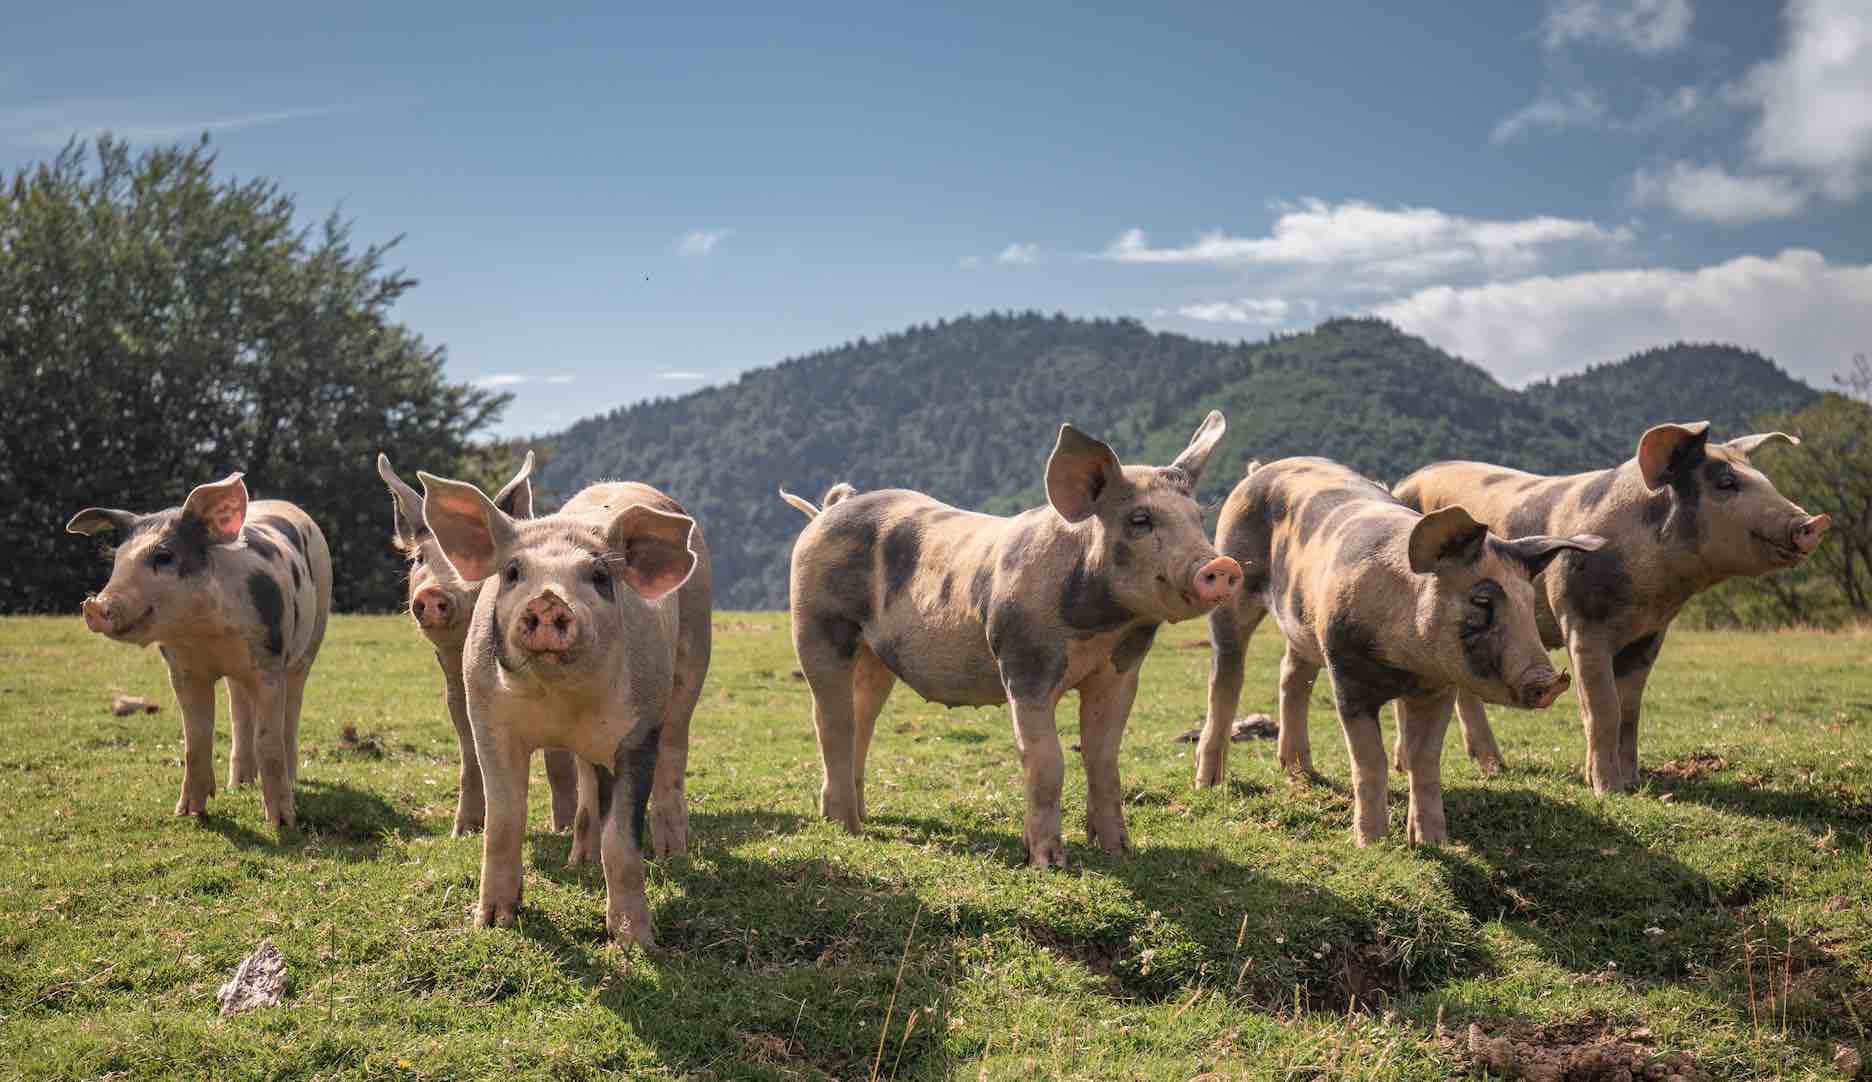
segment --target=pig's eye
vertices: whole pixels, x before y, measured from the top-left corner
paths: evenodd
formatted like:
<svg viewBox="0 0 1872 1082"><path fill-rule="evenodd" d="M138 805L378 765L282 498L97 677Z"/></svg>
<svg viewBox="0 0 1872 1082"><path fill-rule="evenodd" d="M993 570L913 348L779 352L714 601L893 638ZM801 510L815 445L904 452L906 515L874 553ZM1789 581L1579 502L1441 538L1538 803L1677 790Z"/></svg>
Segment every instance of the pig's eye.
<svg viewBox="0 0 1872 1082"><path fill-rule="evenodd" d="M426 560L425 553L418 548L411 558L412 565L420 567L424 565Z"/></svg>
<svg viewBox="0 0 1872 1082"><path fill-rule="evenodd" d="M1465 631L1477 632L1487 629L1493 622L1493 598L1489 593L1479 592L1470 596L1470 607L1464 618Z"/></svg>
<svg viewBox="0 0 1872 1082"><path fill-rule="evenodd" d="M606 568L601 564L594 567L591 575L593 587L600 596L608 601L614 599L614 586L612 577Z"/></svg>
<svg viewBox="0 0 1872 1082"><path fill-rule="evenodd" d="M1739 481L1733 472L1725 471L1715 477L1714 485L1719 490L1736 490L1739 486Z"/></svg>
<svg viewBox="0 0 1872 1082"><path fill-rule="evenodd" d="M151 565L156 568L166 568L172 566L175 561L174 553L166 549L158 549L151 555Z"/></svg>
<svg viewBox="0 0 1872 1082"><path fill-rule="evenodd" d="M1127 520L1127 524L1136 532L1145 532L1151 530L1153 526L1153 521L1149 512L1144 510L1133 511Z"/></svg>
<svg viewBox="0 0 1872 1082"><path fill-rule="evenodd" d="M508 563L503 571L503 580L506 584L511 585L517 583L520 576L520 571L517 559Z"/></svg>

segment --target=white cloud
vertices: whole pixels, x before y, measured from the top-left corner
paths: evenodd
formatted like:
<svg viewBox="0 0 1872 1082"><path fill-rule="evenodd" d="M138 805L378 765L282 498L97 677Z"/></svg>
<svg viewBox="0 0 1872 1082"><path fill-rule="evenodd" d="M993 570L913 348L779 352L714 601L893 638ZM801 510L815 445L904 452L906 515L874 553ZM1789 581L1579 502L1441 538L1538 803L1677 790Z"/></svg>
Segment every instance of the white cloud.
<svg viewBox="0 0 1872 1082"><path fill-rule="evenodd" d="M1819 384L1872 341L1872 265L1830 265L1819 252L1790 248L1771 259L1748 256L1693 270L1648 268L1533 277L1469 288L1432 287L1375 308L1373 313L1487 368L1510 383L1520 384L1540 373L1573 371L1673 340L1715 340L1760 350L1797 375Z"/></svg>
<svg viewBox="0 0 1872 1082"><path fill-rule="evenodd" d="M1038 264L1040 257L1038 247L1033 243L1011 243L994 258L998 264L1019 265L1027 265Z"/></svg>
<svg viewBox="0 0 1872 1082"><path fill-rule="evenodd" d="M682 370L666 370L656 373L656 378L671 381L702 381L708 378L706 374L698 371Z"/></svg>
<svg viewBox="0 0 1872 1082"><path fill-rule="evenodd" d="M531 377L523 374L513 373L498 373L476 378L472 382L475 387L491 389L519 385L529 382Z"/></svg>
<svg viewBox="0 0 1872 1082"><path fill-rule="evenodd" d="M964 269L973 269L978 268L981 264L981 260L979 256L975 255L964 255L958 261L958 265Z"/></svg>
<svg viewBox="0 0 1872 1082"><path fill-rule="evenodd" d="M1240 237L1213 230L1183 248L1152 248L1142 229L1128 229L1101 254L1103 258L1123 263L1228 265L1281 264L1348 267L1387 277L1421 277L1471 263L1494 267L1526 265L1536 260L1540 248L1571 242L1615 243L1630 239L1624 228L1606 229L1593 222L1547 216L1501 221L1471 219L1428 208L1408 207L1386 208L1355 200L1331 205L1315 198L1282 206L1270 236Z"/></svg>
<svg viewBox="0 0 1872 1082"><path fill-rule="evenodd" d="M676 251L681 255L691 257L705 257L711 255L719 244L733 235L733 229L722 229L713 231L699 230L688 232L676 243Z"/></svg>
<svg viewBox="0 0 1872 1082"><path fill-rule="evenodd" d="M1543 43L1549 51L1557 51L1575 43L1593 43L1626 48L1642 54L1655 55L1673 51L1687 44L1694 13L1689 0L1555 0L1542 24Z"/></svg>
<svg viewBox="0 0 1872 1082"><path fill-rule="evenodd" d="M1662 205L1685 217L1727 225L1791 217L1806 205L1806 195L1794 182L1779 176L1737 176L1718 165L1702 165L1679 161L1659 170L1641 169L1632 178L1632 197L1639 205Z"/></svg>
<svg viewBox="0 0 1872 1082"><path fill-rule="evenodd" d="M1755 160L1762 165L1792 170L1812 177L1829 197L1844 201L1855 197L1872 184L1872 7L1863 0L1789 0L1784 14L1788 34L1781 53L1752 69L1730 93L1730 98L1758 106L1762 114L1748 141Z"/></svg>
<svg viewBox="0 0 1872 1082"><path fill-rule="evenodd" d="M92 99L64 99L33 105L0 109L0 142L31 149L58 149L73 137L88 138L105 131L132 142L145 143L190 140L204 133L226 133L302 119L327 116L350 110L350 105L332 105L265 111L229 112L221 110L193 110L180 105L136 100Z"/></svg>
<svg viewBox="0 0 1872 1082"><path fill-rule="evenodd" d="M1158 309L1152 315L1160 317L1173 314L1194 321L1275 326L1285 322L1293 307L1287 300L1280 298L1242 298L1237 300L1190 304L1172 310Z"/></svg>
<svg viewBox="0 0 1872 1082"><path fill-rule="evenodd" d="M1491 134L1491 141L1505 143L1526 132L1536 129L1556 130L1599 126L1606 121L1606 107L1598 93L1588 88L1558 89L1544 86L1535 100L1499 122Z"/></svg>
<svg viewBox="0 0 1872 1082"><path fill-rule="evenodd" d="M575 376L568 374L549 376L545 380L546 384L560 385L569 384L575 381Z"/></svg>

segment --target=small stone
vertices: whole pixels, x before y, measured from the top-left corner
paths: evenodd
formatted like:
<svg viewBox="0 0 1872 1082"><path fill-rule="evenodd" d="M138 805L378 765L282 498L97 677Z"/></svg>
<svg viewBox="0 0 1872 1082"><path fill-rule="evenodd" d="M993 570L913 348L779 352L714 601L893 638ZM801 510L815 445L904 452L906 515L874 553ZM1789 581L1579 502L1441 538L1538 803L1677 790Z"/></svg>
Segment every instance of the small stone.
<svg viewBox="0 0 1872 1082"><path fill-rule="evenodd" d="M127 716L138 713L154 714L160 711L159 705L141 697L122 695L118 695L113 699L111 711L115 716Z"/></svg>
<svg viewBox="0 0 1872 1082"><path fill-rule="evenodd" d="M242 961L232 976L217 992L221 1015L225 1017L247 1010L278 1005L285 983L286 965L282 954L270 939L261 941L253 953Z"/></svg>

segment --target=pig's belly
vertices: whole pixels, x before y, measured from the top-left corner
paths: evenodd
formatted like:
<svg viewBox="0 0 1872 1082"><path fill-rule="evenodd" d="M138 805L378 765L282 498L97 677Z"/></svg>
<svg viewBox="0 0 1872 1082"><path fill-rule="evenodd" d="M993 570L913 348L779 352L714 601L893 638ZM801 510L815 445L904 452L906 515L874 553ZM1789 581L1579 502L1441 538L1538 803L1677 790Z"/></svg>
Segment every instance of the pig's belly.
<svg viewBox="0 0 1872 1082"><path fill-rule="evenodd" d="M998 668L979 629L962 628L922 629L920 633L899 635L877 634L866 636L867 644L902 682L926 700L951 707L1001 704L1006 701L1006 692L1001 683Z"/></svg>

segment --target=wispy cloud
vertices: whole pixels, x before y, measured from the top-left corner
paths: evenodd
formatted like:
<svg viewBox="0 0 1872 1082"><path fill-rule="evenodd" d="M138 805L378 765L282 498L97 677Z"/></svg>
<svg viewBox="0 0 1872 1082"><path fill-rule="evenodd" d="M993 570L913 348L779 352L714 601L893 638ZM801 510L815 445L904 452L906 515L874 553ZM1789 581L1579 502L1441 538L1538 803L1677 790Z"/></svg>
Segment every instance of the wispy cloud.
<svg viewBox="0 0 1872 1082"><path fill-rule="evenodd" d="M718 230L697 230L686 233L676 244L678 254L689 257L705 257L711 255L716 248L735 233L731 228Z"/></svg>
<svg viewBox="0 0 1872 1082"><path fill-rule="evenodd" d="M1636 204L1665 206L1684 217L1728 225L1791 217L1805 208L1808 194L1788 178L1769 175L1734 175L1721 166L1678 161L1661 168L1640 169L1632 178L1632 198Z"/></svg>
<svg viewBox="0 0 1872 1082"><path fill-rule="evenodd" d="M1283 298L1242 298L1237 300L1191 304L1172 309L1158 309L1152 313L1158 318L1173 315L1196 321L1267 326L1276 326L1285 322L1295 306ZM1310 302L1301 302L1311 307Z"/></svg>
<svg viewBox="0 0 1872 1082"><path fill-rule="evenodd" d="M0 142L31 149L56 149L75 136L85 139L105 130L132 142L161 142L192 138L205 132L219 134L343 113L355 107L341 104L262 111L193 110L180 105L134 100L88 99L67 99L0 109Z"/></svg>
<svg viewBox="0 0 1872 1082"><path fill-rule="evenodd" d="M560 385L573 383L576 377L569 374L562 374L548 377L544 380L547 384Z"/></svg>
<svg viewBox="0 0 1872 1082"><path fill-rule="evenodd" d="M998 264L1011 265L1029 265L1036 264L1041 260L1037 243L1011 243L996 256L995 260Z"/></svg>
<svg viewBox="0 0 1872 1082"><path fill-rule="evenodd" d="M529 382L531 377L524 374L514 373L498 373L476 378L472 381L473 385L480 388L489 389L521 385Z"/></svg>
<svg viewBox="0 0 1872 1082"><path fill-rule="evenodd" d="M958 266L964 269L974 269L979 268L981 264L981 260L979 256L970 254L963 256L958 259Z"/></svg>
<svg viewBox="0 0 1872 1082"><path fill-rule="evenodd" d="M1502 144L1538 130L1595 129L1626 135L1644 135L1687 120L1712 105L1712 96L1704 86L1686 85L1666 93L1649 91L1644 102L1627 112L1614 112L1598 91L1588 87L1564 87L1544 86L1535 100L1500 121L1491 133L1491 142Z"/></svg>
<svg viewBox="0 0 1872 1082"><path fill-rule="evenodd" d="M707 374L702 372L689 370L664 370L656 373L656 378L671 381L703 381L708 378Z"/></svg>
<svg viewBox="0 0 1872 1082"><path fill-rule="evenodd" d="M1420 277L1467 265L1496 267L1532 264L1543 248L1570 242L1620 243L1630 238L1624 227L1608 229L1590 221L1543 216L1511 220L1472 219L1430 208L1404 206L1388 208L1354 200L1334 205L1310 198L1297 204L1283 204L1269 236L1236 236L1217 230L1202 235L1193 243L1179 247L1153 248L1142 229L1127 230L1101 253L1103 259L1124 263L1234 266L1264 264L1342 267L1384 277L1405 278Z"/></svg>
<svg viewBox="0 0 1872 1082"><path fill-rule="evenodd" d="M1555 0L1542 23L1542 43L1551 52L1579 43L1591 43L1622 48L1648 55L1657 55L1677 50L1688 43L1694 15L1690 0Z"/></svg>

